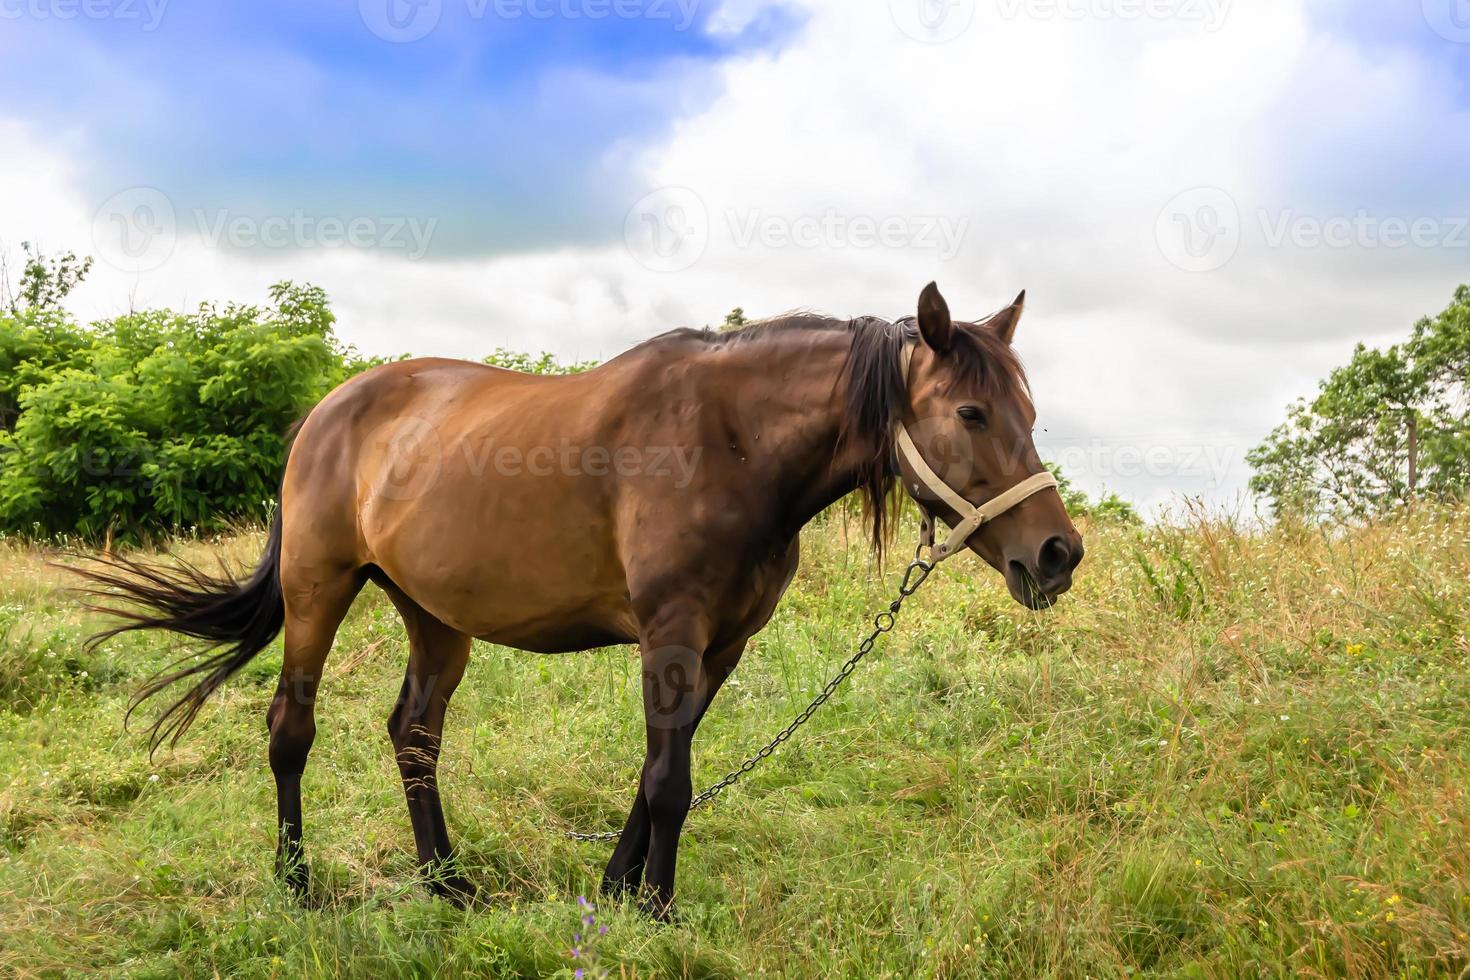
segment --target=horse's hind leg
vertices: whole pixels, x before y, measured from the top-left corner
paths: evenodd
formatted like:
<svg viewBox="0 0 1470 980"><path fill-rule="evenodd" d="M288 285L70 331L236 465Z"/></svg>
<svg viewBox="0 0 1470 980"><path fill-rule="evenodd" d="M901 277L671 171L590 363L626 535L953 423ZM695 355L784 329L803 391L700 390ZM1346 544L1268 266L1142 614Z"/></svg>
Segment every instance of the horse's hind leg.
<svg viewBox="0 0 1470 980"><path fill-rule="evenodd" d="M403 617L410 642L410 656L400 696L387 724L401 774L419 859L431 891L461 904L473 896L475 887L457 871L437 784L437 766L447 705L466 668L472 638L443 624L390 582L383 581L384 588Z"/></svg>
<svg viewBox="0 0 1470 980"><path fill-rule="evenodd" d="M324 581L301 581L302 575L287 565L281 572L285 607L283 668L268 714L270 764L277 786L278 820L277 874L296 894L306 893L309 874L303 859L301 780L315 734L314 707L323 667L337 630L365 579L355 570L342 572Z"/></svg>

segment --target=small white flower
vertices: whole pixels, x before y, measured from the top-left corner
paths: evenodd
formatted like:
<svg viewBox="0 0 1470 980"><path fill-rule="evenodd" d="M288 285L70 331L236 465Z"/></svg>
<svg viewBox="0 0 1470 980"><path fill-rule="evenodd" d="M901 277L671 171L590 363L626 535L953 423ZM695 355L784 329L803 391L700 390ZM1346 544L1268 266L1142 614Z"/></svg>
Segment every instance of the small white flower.
<svg viewBox="0 0 1470 980"><path fill-rule="evenodd" d="M1160 739L1158 743L1159 747L1163 748L1168 746L1168 739Z"/></svg>
<svg viewBox="0 0 1470 980"><path fill-rule="evenodd" d="M1279 716L1279 720L1282 722L1286 722L1290 720L1290 716L1285 714Z"/></svg>
<svg viewBox="0 0 1470 980"><path fill-rule="evenodd" d="M160 778L158 774L153 774L149 776L149 782L154 783L158 782Z"/></svg>

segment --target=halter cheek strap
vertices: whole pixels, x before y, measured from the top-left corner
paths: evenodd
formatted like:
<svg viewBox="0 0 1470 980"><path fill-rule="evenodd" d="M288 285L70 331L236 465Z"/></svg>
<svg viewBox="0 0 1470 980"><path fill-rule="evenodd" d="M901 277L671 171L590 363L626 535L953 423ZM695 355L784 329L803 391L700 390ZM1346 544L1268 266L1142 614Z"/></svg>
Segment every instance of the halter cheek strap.
<svg viewBox="0 0 1470 980"><path fill-rule="evenodd" d="M1040 491L1058 486L1058 481L1050 472L1044 471L1032 475L980 505L973 504L948 485L922 457L900 418L894 422L895 444L899 455L908 465L918 483L906 487L924 514L921 543L931 547L935 564L957 553L977 529ZM961 517L946 540L936 546L933 542L934 518L918 495L922 485ZM901 379L907 388L913 343L904 343L900 358Z"/></svg>

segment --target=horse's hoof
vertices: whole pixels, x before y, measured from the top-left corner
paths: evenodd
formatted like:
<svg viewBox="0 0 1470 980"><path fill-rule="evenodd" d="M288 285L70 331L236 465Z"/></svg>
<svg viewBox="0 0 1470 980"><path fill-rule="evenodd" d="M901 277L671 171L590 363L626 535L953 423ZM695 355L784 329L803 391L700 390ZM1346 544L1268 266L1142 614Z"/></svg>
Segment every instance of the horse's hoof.
<svg viewBox="0 0 1470 980"><path fill-rule="evenodd" d="M428 887L431 893L436 897L444 899L459 908L466 908L474 901L478 893L478 887L462 875L457 874L429 880Z"/></svg>
<svg viewBox="0 0 1470 980"><path fill-rule="evenodd" d="M663 924L672 923L676 917L676 911L672 899L665 899L655 895L646 895L638 904L639 911L656 922Z"/></svg>
<svg viewBox="0 0 1470 980"><path fill-rule="evenodd" d="M612 879L604 877L600 887L600 893L611 902L619 902L636 893L641 885L641 881L622 878Z"/></svg>
<svg viewBox="0 0 1470 980"><path fill-rule="evenodd" d="M308 867L304 861L296 860L288 866L277 870L277 877L292 896L299 901L305 901L309 895L310 876Z"/></svg>

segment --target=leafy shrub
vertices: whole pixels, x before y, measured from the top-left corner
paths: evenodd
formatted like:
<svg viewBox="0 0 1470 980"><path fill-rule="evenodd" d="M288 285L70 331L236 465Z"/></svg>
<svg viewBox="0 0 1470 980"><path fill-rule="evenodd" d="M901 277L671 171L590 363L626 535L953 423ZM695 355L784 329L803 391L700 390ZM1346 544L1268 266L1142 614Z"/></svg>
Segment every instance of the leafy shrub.
<svg viewBox="0 0 1470 980"><path fill-rule="evenodd" d="M0 532L38 538L75 534L86 541L138 542L188 529L207 531L266 517L276 496L289 428L334 386L385 359L363 358L336 338L326 293L317 287L283 282L271 288L269 305L202 305L196 312L142 311L81 327L59 307L90 265L69 255L54 261L29 251L19 293L0 297ZM560 363L549 353L534 355L498 349L484 363L530 373L563 374L587 370L596 362Z"/></svg>
<svg viewBox="0 0 1470 980"><path fill-rule="evenodd" d="M288 428L301 414L339 382L380 361L360 358L335 338L326 296L319 288L283 282L270 289L270 305L204 306L191 315L158 310L132 313L82 329L53 308L25 308L0 318L0 531L40 537L74 533L94 542L108 537L132 542L184 528L217 529L232 521L265 517L276 494Z"/></svg>

